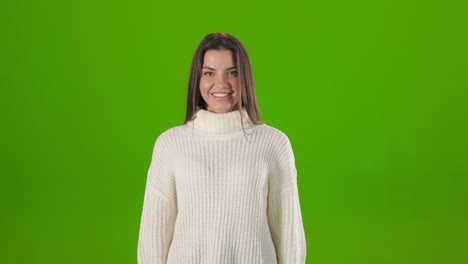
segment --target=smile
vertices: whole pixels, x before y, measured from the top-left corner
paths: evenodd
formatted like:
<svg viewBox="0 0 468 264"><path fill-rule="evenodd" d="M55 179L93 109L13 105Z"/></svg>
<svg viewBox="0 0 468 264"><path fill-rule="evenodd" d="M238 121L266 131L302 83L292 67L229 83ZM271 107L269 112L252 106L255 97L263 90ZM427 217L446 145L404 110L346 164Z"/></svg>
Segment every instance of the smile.
<svg viewBox="0 0 468 264"><path fill-rule="evenodd" d="M215 97L225 97L231 94L232 93L213 93L211 94Z"/></svg>

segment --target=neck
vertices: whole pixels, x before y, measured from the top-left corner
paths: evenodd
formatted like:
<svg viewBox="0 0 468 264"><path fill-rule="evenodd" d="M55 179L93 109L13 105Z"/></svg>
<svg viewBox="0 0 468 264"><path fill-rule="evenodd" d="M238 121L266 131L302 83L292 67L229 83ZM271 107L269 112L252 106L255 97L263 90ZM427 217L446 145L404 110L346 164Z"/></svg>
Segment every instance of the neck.
<svg viewBox="0 0 468 264"><path fill-rule="evenodd" d="M225 134L239 132L251 127L253 124L249 118L244 106L241 111L237 110L225 113L217 113L213 112L203 109L197 107L194 118L186 124L194 127L193 128L202 132L210 134ZM241 113L242 115L242 122L241 119Z"/></svg>

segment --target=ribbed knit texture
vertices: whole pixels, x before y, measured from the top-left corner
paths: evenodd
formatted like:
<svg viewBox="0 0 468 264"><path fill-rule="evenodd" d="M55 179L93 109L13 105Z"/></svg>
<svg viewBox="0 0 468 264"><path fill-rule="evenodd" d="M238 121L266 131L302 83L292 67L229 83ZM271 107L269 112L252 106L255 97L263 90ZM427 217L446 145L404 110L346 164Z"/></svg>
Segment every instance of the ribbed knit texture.
<svg viewBox="0 0 468 264"><path fill-rule="evenodd" d="M238 110L221 114L198 109L195 119L183 125L166 130L156 139L147 178L138 244L138 264L261 264L305 264L306 244L299 199L294 155L288 137L281 131L265 124L255 125L249 119L245 109L241 110L245 132L241 124L240 114Z"/></svg>

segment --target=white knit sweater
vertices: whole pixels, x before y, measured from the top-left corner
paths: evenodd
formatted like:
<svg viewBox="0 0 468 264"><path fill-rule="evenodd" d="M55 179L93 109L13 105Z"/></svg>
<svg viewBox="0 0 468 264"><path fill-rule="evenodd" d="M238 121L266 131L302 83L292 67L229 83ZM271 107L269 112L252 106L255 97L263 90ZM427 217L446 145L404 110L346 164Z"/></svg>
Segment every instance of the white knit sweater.
<svg viewBox="0 0 468 264"><path fill-rule="evenodd" d="M167 130L156 139L148 172L141 221L138 244L138 264L241 264L305 264L306 244L299 199L294 155L288 138L282 131L264 124L254 125L249 119L245 109L242 110L244 129L250 135L244 135L238 110L221 114L198 109L195 119L185 124Z"/></svg>

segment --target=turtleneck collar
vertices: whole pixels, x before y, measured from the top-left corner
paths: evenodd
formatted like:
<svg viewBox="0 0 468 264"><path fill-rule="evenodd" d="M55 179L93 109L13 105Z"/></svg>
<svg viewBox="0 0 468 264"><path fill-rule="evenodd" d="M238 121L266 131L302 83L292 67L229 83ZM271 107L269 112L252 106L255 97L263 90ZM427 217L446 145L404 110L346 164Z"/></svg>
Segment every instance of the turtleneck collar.
<svg viewBox="0 0 468 264"><path fill-rule="evenodd" d="M213 112L197 107L193 120L187 122L187 125L195 129L207 134L225 134L238 132L243 131L239 110L235 110L230 112L224 113L217 113ZM242 114L242 120L244 125L244 129L248 129L254 125L250 119L244 106L241 111Z"/></svg>

